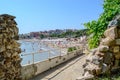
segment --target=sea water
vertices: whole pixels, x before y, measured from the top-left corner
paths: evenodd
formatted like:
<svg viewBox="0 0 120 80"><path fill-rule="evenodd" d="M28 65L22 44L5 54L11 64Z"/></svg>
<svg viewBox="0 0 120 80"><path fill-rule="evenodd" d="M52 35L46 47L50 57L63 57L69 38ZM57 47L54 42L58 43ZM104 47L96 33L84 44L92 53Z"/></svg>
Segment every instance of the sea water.
<svg viewBox="0 0 120 80"><path fill-rule="evenodd" d="M40 61L44 61L45 60L53 57L61 55L60 54L60 50L57 50L44 44L45 43L38 41L40 42L36 41L32 42L33 41L19 41L20 45L21 43L21 47L22 53L20 55L22 59L21 65L22 64L23 65L30 64ZM42 50L43 52L34 54L34 55L33 57L33 53L40 51ZM48 51L47 53L48 49L50 51L50 55L49 53ZM44 52L45 50L46 52Z"/></svg>

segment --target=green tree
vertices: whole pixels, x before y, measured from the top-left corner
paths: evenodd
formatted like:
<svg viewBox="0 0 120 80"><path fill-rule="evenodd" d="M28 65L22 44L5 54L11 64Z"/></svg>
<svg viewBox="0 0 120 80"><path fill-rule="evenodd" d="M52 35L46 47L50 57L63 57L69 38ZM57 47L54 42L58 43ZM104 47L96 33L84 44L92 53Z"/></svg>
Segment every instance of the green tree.
<svg viewBox="0 0 120 80"><path fill-rule="evenodd" d="M79 37L82 36L87 35L85 36L89 35L87 33L88 29L81 29L83 30L79 30L75 32L75 36L76 35L75 37Z"/></svg>
<svg viewBox="0 0 120 80"><path fill-rule="evenodd" d="M89 42L89 48L94 48L98 46L99 45L99 41L101 37L102 37L105 30L106 30L107 26L111 20L112 20L114 16L120 13L120 0L104 0L103 9L104 9L103 13L102 13L97 21L94 20L90 22L83 24L86 25L84 26L88 28L86 29L89 29L88 33L93 36L89 39L88 44Z"/></svg>
<svg viewBox="0 0 120 80"><path fill-rule="evenodd" d="M56 33L54 33L49 36L51 37L58 37L58 34Z"/></svg>
<svg viewBox="0 0 120 80"><path fill-rule="evenodd" d="M40 37L41 39L45 38L45 35L41 34L40 33Z"/></svg>

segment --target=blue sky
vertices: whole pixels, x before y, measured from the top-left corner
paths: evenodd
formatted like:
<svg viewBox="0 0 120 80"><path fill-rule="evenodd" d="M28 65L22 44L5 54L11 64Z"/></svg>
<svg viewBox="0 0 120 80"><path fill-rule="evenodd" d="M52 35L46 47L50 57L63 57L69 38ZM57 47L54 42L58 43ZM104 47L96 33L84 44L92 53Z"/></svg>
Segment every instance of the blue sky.
<svg viewBox="0 0 120 80"><path fill-rule="evenodd" d="M19 29L19 33L26 33L34 31L55 30L53 29L69 29L67 28L74 29L82 29L85 27L82 24L89 21L93 20L97 20L99 16L103 11L102 7L103 1L104 0L1 0L0 5L0 14L10 14L16 16L16 18L15 20L17 21Z"/></svg>

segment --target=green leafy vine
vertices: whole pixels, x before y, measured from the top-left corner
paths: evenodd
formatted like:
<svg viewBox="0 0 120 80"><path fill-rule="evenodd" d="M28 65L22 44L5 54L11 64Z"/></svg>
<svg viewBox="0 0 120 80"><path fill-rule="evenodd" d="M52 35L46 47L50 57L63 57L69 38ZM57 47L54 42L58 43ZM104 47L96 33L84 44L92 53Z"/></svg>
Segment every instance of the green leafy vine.
<svg viewBox="0 0 120 80"><path fill-rule="evenodd" d="M94 20L90 22L84 24L85 28L86 26L88 30L89 29L88 33L89 33L91 37L90 38L88 41L89 45L90 50L91 49L97 47L99 45L100 39L103 35L104 32L107 28L107 26L111 20L112 20L114 16L120 13L120 0L104 0L103 8L104 10L102 14L100 16L97 21Z"/></svg>

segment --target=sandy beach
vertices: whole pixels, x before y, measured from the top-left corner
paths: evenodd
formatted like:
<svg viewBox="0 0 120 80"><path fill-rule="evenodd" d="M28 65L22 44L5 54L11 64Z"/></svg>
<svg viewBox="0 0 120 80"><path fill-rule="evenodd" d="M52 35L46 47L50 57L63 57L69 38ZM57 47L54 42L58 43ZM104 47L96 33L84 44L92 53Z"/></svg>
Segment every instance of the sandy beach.
<svg viewBox="0 0 120 80"><path fill-rule="evenodd" d="M57 39L41 39L43 40L35 39L25 39L21 41L34 42L32 43L37 42L39 43L37 44L43 44L50 47L59 49L62 48L60 49L65 49L71 47L75 47L73 46L78 47L79 47L84 44L81 39L77 38L78 39L74 38L69 38L71 39L65 38L61 38Z"/></svg>

